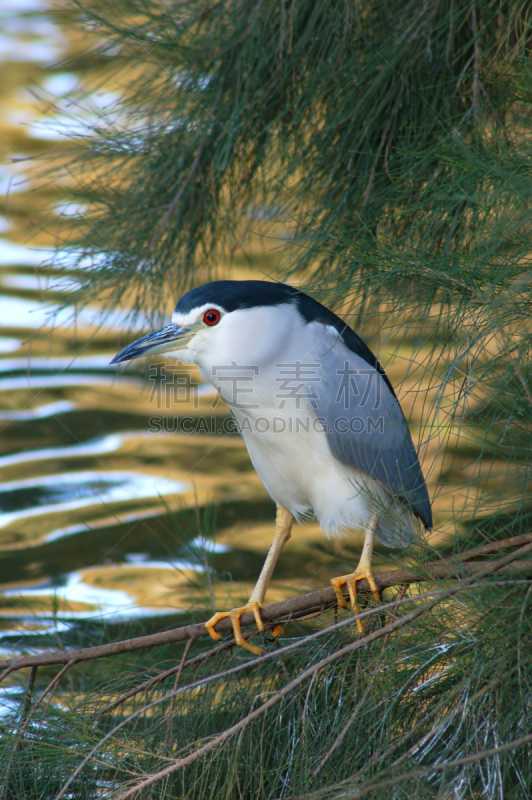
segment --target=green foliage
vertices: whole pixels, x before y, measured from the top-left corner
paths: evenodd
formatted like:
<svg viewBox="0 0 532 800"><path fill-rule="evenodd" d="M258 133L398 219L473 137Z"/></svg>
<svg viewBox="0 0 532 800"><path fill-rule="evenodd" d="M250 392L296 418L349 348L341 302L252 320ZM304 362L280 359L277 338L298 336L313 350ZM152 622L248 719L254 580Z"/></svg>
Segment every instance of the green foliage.
<svg viewBox="0 0 532 800"><path fill-rule="evenodd" d="M76 189L81 200L95 203L74 243L95 260L80 296L108 290L114 304L134 285L139 307L159 310L161 293L166 286L174 296L194 279L194 269L209 263L213 270L223 248L235 246L242 232L242 218L279 213L294 222L292 255L288 255L287 268L310 266L321 287L350 288L371 282L371 294L414 280L425 301L431 293L469 302L488 287L495 294L514 281L529 229L530 157L527 130L531 97L527 54L530 32L525 3L513 2L343 2L195 2L179 3L123 0L108 5L83 3L84 14L105 41L101 52L111 52L116 82L124 91L123 105L106 116L72 169L86 172Z"/></svg>
<svg viewBox="0 0 532 800"><path fill-rule="evenodd" d="M382 637L318 670L321 661L356 641L356 628L349 618L331 629L327 614L321 617L321 628L311 637L296 639L288 653L274 649L262 662L241 654L226 654L195 665L192 675L185 671L174 710L170 705L171 678L127 700L125 704L106 713L107 702L171 662L172 653L161 649L128 660L120 659L76 669L75 687L35 714L12 763L7 797L53 798L86 756L87 760L65 795L86 798L122 796L132 778L134 783L188 755L257 709L306 670L309 677L290 691L285 699L205 755L134 795L147 798L330 798L381 797L386 789L395 798L527 797L532 780L532 683L530 667L531 601L528 582L485 580L436 606L392 636ZM8 761L18 736L14 724L2 737L0 759ZM367 618L368 632L378 633L385 613L374 609ZM404 620L412 602L393 611L396 621Z"/></svg>
<svg viewBox="0 0 532 800"><path fill-rule="evenodd" d="M529 472L532 422L530 347L531 110L529 7L525 2L382 0L370 2L295 0L246 0L177 3L119 0L103 5L86 2L82 13L100 36L124 93L123 107L102 122L68 166L78 180L72 194L89 207L69 243L93 264L81 270L82 288L73 299L82 303L101 295L110 307L133 300L133 310L159 312L162 298L176 295L208 272L214 276L220 254L238 246L250 228L278 232L280 221L289 228L278 274L297 273L320 299L349 302L361 321L412 367L404 368L418 393L426 448L436 439L441 459L438 484L448 510L453 508L453 479L467 472L471 499L447 524L447 550L530 531ZM530 583L503 575L467 587L403 627L318 669L266 712L207 753L138 793L144 798L383 798L418 800L522 799L531 796L531 758ZM223 654L195 665L193 676L185 671L174 709L158 683L113 711L101 711L111 700L177 660L175 649L79 668L73 686L36 710L23 738L19 719L9 720L1 743L0 762L9 774L7 797L52 798L90 750L100 744L67 791L74 797L119 796L131 778L134 783L190 754L257 709L298 676L354 639L353 625L324 629L331 620L322 614L320 636L303 638L299 628L296 648L254 663L243 653ZM412 610L412 602L369 617L369 631ZM426 546L411 557L419 563L442 552Z"/></svg>

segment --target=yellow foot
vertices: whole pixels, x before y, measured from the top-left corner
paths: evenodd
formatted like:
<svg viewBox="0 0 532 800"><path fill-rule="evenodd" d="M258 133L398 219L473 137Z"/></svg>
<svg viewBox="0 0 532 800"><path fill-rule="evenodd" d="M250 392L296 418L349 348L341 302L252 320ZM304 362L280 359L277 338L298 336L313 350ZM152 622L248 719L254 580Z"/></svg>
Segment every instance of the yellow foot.
<svg viewBox="0 0 532 800"><path fill-rule="evenodd" d="M365 578L369 584L374 597L379 603L380 599L380 594L372 574L369 568L358 568L355 572L347 575L332 579L331 581L337 600L338 605L342 607L348 606L348 603L343 593L341 588L344 584L347 585L348 590L354 615L359 615L360 609L357 600L356 583ZM358 631L362 636L364 633L364 625L361 619L356 620Z"/></svg>
<svg viewBox="0 0 532 800"><path fill-rule="evenodd" d="M229 612L217 612L205 625L211 637L215 640L219 640L222 636L213 629L219 621L227 617L231 618L236 644L241 647L256 655L263 655L263 650L248 643L242 636L240 621L241 616L247 611L252 611L258 628L261 632L265 629L260 616L260 611L261 605L256 601L250 600L245 606L236 608Z"/></svg>

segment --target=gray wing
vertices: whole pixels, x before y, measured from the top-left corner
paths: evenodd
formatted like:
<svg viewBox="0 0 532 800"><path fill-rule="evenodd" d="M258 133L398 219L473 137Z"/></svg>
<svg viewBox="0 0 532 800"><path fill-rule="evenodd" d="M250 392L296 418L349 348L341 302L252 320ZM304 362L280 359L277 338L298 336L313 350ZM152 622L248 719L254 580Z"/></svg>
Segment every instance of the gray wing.
<svg viewBox="0 0 532 800"><path fill-rule="evenodd" d="M331 451L339 461L356 469L379 481L428 527L432 527L431 507L425 482L408 427L400 406L381 374L361 357L349 349L339 337L329 334L321 337L316 360L320 365L318 370L319 380L312 384L309 404L324 428Z"/></svg>

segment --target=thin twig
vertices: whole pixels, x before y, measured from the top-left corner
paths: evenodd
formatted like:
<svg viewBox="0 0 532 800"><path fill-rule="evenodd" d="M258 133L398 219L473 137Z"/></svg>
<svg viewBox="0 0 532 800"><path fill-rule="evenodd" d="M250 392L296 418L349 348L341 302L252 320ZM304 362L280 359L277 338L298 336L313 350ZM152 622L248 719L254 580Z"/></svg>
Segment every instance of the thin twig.
<svg viewBox="0 0 532 800"><path fill-rule="evenodd" d="M176 695L185 663L193 642L191 638L187 642L175 679L172 694L173 695L170 701L170 707L168 711L167 729L164 744L167 749L169 743L175 706Z"/></svg>
<svg viewBox="0 0 532 800"><path fill-rule="evenodd" d="M279 655L279 662L281 666L281 668L286 679L288 680L290 679L290 675L287 668L286 664L282 656L283 655ZM282 649L278 639L276 639L274 644L277 650L281 650Z"/></svg>
<svg viewBox="0 0 532 800"><path fill-rule="evenodd" d="M205 19L225 1L223 0L219 0L210 6L206 8L202 9L197 18L197 25L196 32L198 31L200 26Z"/></svg>
<svg viewBox="0 0 532 800"><path fill-rule="evenodd" d="M267 661L279 656L279 652L274 650L256 660L249 660L215 675L206 676L176 691L176 695L192 691L215 681L224 679L248 668ZM135 711L101 739L77 769L75 775L71 776L70 782L74 779L85 764L93 757L96 752L112 735L116 733L128 723L147 711L170 699L172 692L150 703ZM353 625L356 621L355 616L351 616L334 626L317 631L282 648L280 655L297 650L310 641L331 633L335 629L340 629L348 625ZM431 597L448 595L449 591L438 590L427 592L414 597L404 598L402 604L416 602ZM397 606L401 603L395 600L377 607L370 608L358 615L361 619ZM492 581L489 586L506 586L526 583L528 586L529 580L517 580ZM467 585L454 587L452 594L463 590L480 588L481 584L477 582ZM363 643L368 641L367 637L363 640L358 640ZM68 789L65 785L62 791ZM59 800L58 796L55 800Z"/></svg>
<svg viewBox="0 0 532 800"><path fill-rule="evenodd" d="M146 691L154 685L164 680L179 671L180 665L178 664L171 668L156 675L125 693L101 710L95 719L97 722L103 715L112 711L124 702L142 691ZM205 652L191 659L184 664L184 669L197 665L217 655L222 652L231 648L236 644L234 637L233 639L225 642L221 645ZM243 638L247 639L255 634L255 630L251 630L243 634Z"/></svg>
<svg viewBox="0 0 532 800"><path fill-rule="evenodd" d="M307 716L311 690L317 678L317 674L315 674L309 683L305 698L303 709L301 717L304 724ZM299 700L298 696L296 694L296 700Z"/></svg>
<svg viewBox="0 0 532 800"><path fill-rule="evenodd" d="M390 145L393 140L393 135L389 140L386 146L384 157L384 164L386 172L391 183L392 182L393 184L394 180L389 172L388 163L388 154Z"/></svg>
<svg viewBox="0 0 532 800"><path fill-rule="evenodd" d="M59 672L48 685L39 698L21 729L21 732L25 730L31 718L42 703L44 699L55 687L66 672L76 663L76 659L72 658Z"/></svg>
<svg viewBox="0 0 532 800"><path fill-rule="evenodd" d="M279 31L279 40L278 53L279 69L282 73L283 61L284 32L286 21L286 17L285 0L280 0L280 8Z"/></svg>
<svg viewBox="0 0 532 800"><path fill-rule="evenodd" d="M516 376L528 401L532 405L532 395L529 388L528 383L519 367L518 362L512 356L507 334L501 322L499 333L505 353Z"/></svg>
<svg viewBox="0 0 532 800"><path fill-rule="evenodd" d="M263 715L287 696L296 688L310 678L343 657L369 644L390 632L397 630L412 622L435 605L439 600L428 602L387 626L342 648L303 671L273 695L261 706L218 735L214 737L208 742L185 757L179 759L159 772L153 774L139 783L117 796L116 800L124 800L173 773L189 765L220 745L241 730ZM64 796L62 789L56 800Z"/></svg>
<svg viewBox="0 0 532 800"><path fill-rule="evenodd" d="M251 33L253 29L261 7L263 0L259 0L253 12L252 12L250 24L242 36L237 40L236 45L242 45Z"/></svg>
<svg viewBox="0 0 532 800"><path fill-rule="evenodd" d="M337 624L326 629L322 629L304 638L285 646L279 650L274 650L256 659L246 661L214 675L210 675L202 678L177 690L176 696L197 689L215 681L222 680L247 669L298 649L305 644L335 630L341 629L348 625L352 625L355 621L355 617L351 616ZM54 800L59 800L86 763L91 759L103 744L126 725L142 714L169 700L174 693L170 693L162 697L156 699L130 714L127 719L123 720L104 736L100 740L77 768L73 774L62 788L61 793ZM393 601L376 608L372 608L360 613L358 618L364 618L388 608L397 606L397 602ZM425 593L414 598L407 598L405 602L412 602L425 599L430 596L442 595L446 592L442 590Z"/></svg>
<svg viewBox="0 0 532 800"><path fill-rule="evenodd" d="M199 145L193 162L183 182L176 195L170 204L165 214L157 226L148 246L148 251L152 249L163 229L177 206L183 194L194 174L198 166L208 135L206 132Z"/></svg>
<svg viewBox="0 0 532 800"><path fill-rule="evenodd" d="M474 66L473 83L472 106L473 120L476 124L479 106L479 88L480 84L479 75L479 58L478 35L478 31L476 5L476 0L473 0L471 14L472 24L472 28L474 39Z"/></svg>
<svg viewBox="0 0 532 800"><path fill-rule="evenodd" d="M480 88L489 106L495 120L498 125L502 131L505 138L506 142L511 148L512 142L505 125L501 119L496 109L493 105L482 83L480 83Z"/></svg>
<svg viewBox="0 0 532 800"><path fill-rule="evenodd" d="M315 778L321 770L332 754L342 742L352 724L359 713L372 687L372 683L368 683L368 685L362 696L356 705L349 719L327 752L313 771L311 775Z"/></svg>
<svg viewBox="0 0 532 800"><path fill-rule="evenodd" d="M0 682L2 682L11 672L16 670L18 669L17 664L12 662L14 661L9 661L7 667L4 672L0 675ZM4 663L2 662L1 666L4 666Z"/></svg>
<svg viewBox="0 0 532 800"><path fill-rule="evenodd" d="M447 65L449 65L453 42L453 35L454 13L454 0L451 0L449 11L449 31L445 51L445 56Z"/></svg>
<svg viewBox="0 0 532 800"><path fill-rule="evenodd" d="M388 120L384 131L371 168L369 177L362 204L361 208L361 212L363 214L368 204L378 162L396 112L398 103L396 103L393 108Z"/></svg>
<svg viewBox="0 0 532 800"><path fill-rule="evenodd" d="M445 252L446 256L449 257L451 253L452 248L453 238L457 228L460 221L461 216L467 206L468 200L466 199L461 199L458 204L447 236L447 246Z"/></svg>
<svg viewBox="0 0 532 800"><path fill-rule="evenodd" d="M36 710L37 710L45 696L50 692L64 674L75 662L73 660L62 668L56 677L52 680L30 712L28 708L25 708L22 717L22 723L18 731L5 771L2 786L0 789L0 800L4 800L8 789L9 779L14 758L19 748L24 736L24 734ZM38 667L34 666L31 671L28 689L31 695Z"/></svg>
<svg viewBox="0 0 532 800"><path fill-rule="evenodd" d="M447 598L452 596L462 587L456 587L443 593L443 595L426 603L399 619L385 626L379 630L342 648L301 673L276 693L260 707L195 751L147 778L118 796L116 800L125 800L145 788L192 763L225 741L259 717L264 715L268 710L279 702L302 683L339 659L369 644L374 641L399 629L412 622ZM499 560L499 566L497 570L518 556L516 552ZM525 545L520 551L528 552L532 549L532 545ZM532 734L528 737L523 737L523 743L532 739ZM485 565L480 571L487 574ZM465 583L472 583L471 577Z"/></svg>
<svg viewBox="0 0 532 800"><path fill-rule="evenodd" d="M22 715L23 722L27 717L30 709L32 696L38 669L38 666L34 665L31 669L29 678L27 691L25 697L24 705L24 709Z"/></svg>
<svg viewBox="0 0 532 800"><path fill-rule="evenodd" d="M289 15L289 33L288 42L287 53L290 54L292 49L293 27L293 20L296 0L292 0L291 8Z"/></svg>
<svg viewBox="0 0 532 800"><path fill-rule="evenodd" d="M464 283L458 279L454 278L446 273L442 272L436 272L432 269L428 267L420 267L420 271L434 275L438 278L444 277L445 278L452 283L462 288L472 297L477 299L482 300L482 296L476 290ZM414 265L419 267L420 265L416 264L416 262L410 262Z"/></svg>
<svg viewBox="0 0 532 800"><path fill-rule="evenodd" d="M462 79L463 78L466 71L470 65L474 58L474 53L467 61L461 71L454 89L454 92L457 92L460 86Z"/></svg>
<svg viewBox="0 0 532 800"><path fill-rule="evenodd" d="M413 737L416 732L421 729L427 720L428 714L419 720L413 727L396 739L384 754L380 753L367 761L359 773L359 777L374 765L377 760L381 761L385 759L387 755ZM490 689L495 687L503 678L501 676L493 680L476 693L470 700L471 705ZM395 766L403 762L413 755L415 751L419 750L420 743L417 739L412 746L395 761ZM518 668L515 666L504 673L504 680ZM440 726L444 725L450 716L449 714L440 719ZM455 691L455 696L462 690L459 686ZM438 707L433 711L434 715L439 710ZM427 736L433 736L433 730Z"/></svg>

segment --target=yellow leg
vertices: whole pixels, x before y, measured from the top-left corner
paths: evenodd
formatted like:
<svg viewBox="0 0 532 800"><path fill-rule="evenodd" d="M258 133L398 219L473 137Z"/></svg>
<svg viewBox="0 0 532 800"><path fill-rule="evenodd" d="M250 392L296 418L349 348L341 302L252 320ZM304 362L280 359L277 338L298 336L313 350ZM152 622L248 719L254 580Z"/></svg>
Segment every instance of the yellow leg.
<svg viewBox="0 0 532 800"><path fill-rule="evenodd" d="M229 612L217 612L205 625L212 638L216 640L221 638L220 634L215 631L216 624L223 618L230 617L235 638L236 644L258 656L263 653L262 649L254 646L245 641L242 635L240 620L242 614L249 610L253 612L258 630L262 632L264 628L260 615L260 609L263 604L265 595L278 558L284 546L290 537L293 521L293 515L282 507L277 506L276 529L274 538L256 585L248 602L245 606L236 608Z"/></svg>
<svg viewBox="0 0 532 800"><path fill-rule="evenodd" d="M331 580L332 585L336 596L338 605L344 607L348 606L348 602L345 598L341 588L344 584L347 585L348 590L354 615L358 615L361 611L357 600L356 583L365 578L369 584L374 597L378 601L380 601L380 594L371 571L371 559L373 548L376 527L378 519L376 515L372 515L367 528L365 536L364 544L359 564L354 572ZM362 636L364 633L364 625L361 619L356 620L358 631Z"/></svg>

